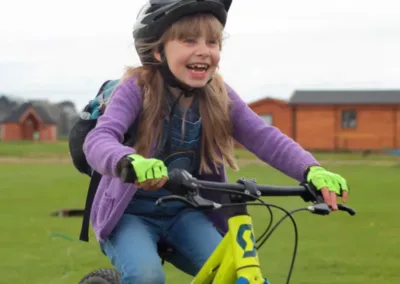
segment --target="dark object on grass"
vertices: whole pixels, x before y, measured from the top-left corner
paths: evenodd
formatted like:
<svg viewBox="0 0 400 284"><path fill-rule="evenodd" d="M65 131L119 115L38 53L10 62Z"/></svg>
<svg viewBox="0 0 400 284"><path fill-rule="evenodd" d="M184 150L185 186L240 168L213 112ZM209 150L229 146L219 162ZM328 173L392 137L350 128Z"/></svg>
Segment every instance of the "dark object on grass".
<svg viewBox="0 0 400 284"><path fill-rule="evenodd" d="M82 217L84 213L84 209L61 209L61 210L53 212L50 214L51 216L66 217Z"/></svg>

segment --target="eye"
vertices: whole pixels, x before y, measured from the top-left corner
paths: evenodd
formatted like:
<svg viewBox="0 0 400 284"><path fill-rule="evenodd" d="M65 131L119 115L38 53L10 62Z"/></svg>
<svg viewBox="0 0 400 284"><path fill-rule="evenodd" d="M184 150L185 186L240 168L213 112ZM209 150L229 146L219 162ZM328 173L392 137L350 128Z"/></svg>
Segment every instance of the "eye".
<svg viewBox="0 0 400 284"><path fill-rule="evenodd" d="M219 43L217 40L213 39L212 40L208 40L208 44L211 45L218 45Z"/></svg>
<svg viewBox="0 0 400 284"><path fill-rule="evenodd" d="M195 44L196 42L196 40L191 38L188 38L184 39L184 42L188 44Z"/></svg>

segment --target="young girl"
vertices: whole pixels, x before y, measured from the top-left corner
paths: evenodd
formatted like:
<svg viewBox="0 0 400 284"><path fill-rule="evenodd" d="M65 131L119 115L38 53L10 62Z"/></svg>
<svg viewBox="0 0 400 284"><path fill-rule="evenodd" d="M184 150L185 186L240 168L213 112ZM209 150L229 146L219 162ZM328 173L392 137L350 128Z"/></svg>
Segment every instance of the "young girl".
<svg viewBox="0 0 400 284"><path fill-rule="evenodd" d="M203 0L184 0L144 6L139 15L134 31L135 44L142 63L141 67L129 69L115 90L106 111L99 119L97 125L87 136L84 149L89 164L103 176L92 205L91 222L102 250L121 274L122 283L164 283L165 279L156 244L162 239L176 249L175 255L168 261L189 275L195 275L222 239L221 232L226 231L226 223L229 212L221 210L208 215L194 210L179 202L156 206L154 200L169 193L163 187L172 168L185 169L198 178L203 180L226 181L224 164L237 169L233 151L234 139L265 162L298 181L309 180L322 192L326 202L336 209L336 195L343 195L343 199L347 198L347 186L343 178L322 168L312 156L291 139L274 127L268 125L244 103L216 72L219 63L223 29L231 1ZM133 148L122 145L123 137L129 126L138 118L139 122L136 143ZM121 161L130 161L137 183L122 183L119 178ZM225 195L211 194L205 197L222 203Z"/></svg>

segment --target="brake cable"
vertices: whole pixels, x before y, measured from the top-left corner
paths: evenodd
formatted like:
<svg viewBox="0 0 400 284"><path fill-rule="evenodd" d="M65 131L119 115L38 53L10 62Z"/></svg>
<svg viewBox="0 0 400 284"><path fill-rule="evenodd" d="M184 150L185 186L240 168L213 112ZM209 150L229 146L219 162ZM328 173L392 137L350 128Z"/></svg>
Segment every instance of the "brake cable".
<svg viewBox="0 0 400 284"><path fill-rule="evenodd" d="M261 244L255 248L260 249L264 245L266 241L282 222L288 217L289 217L293 225L294 231L294 236L295 240L290 267L287 276L286 284L290 283L291 276L293 271L296 258L298 246L298 229L297 224L295 220L292 215L293 213L301 211L305 211L308 209L304 208L296 209L292 211L288 211L282 207L273 204L269 204L265 202L260 198L250 194L246 194L238 191L230 190L207 187L207 189L203 188L200 190L206 190L223 192L227 193L243 195L255 199L261 203L250 202L246 203L241 203L221 204L221 208L225 207L244 206L242 205L251 206L263 206L267 207L269 211L271 216L271 220L269 225L266 231L257 239L258 241L262 239ZM270 228L272 224L272 211L270 207L278 209L284 212L285 214L271 229L269 233L267 233Z"/></svg>
<svg viewBox="0 0 400 284"><path fill-rule="evenodd" d="M270 217L270 219L269 223L267 227L263 232L256 240L256 244L266 235L271 228L273 223L273 213L270 207L267 203L260 198L256 197L252 195L246 194L243 193L230 190L222 189L213 189L208 187L206 188L201 188L201 191L213 191L217 190L221 192L228 193L233 193L241 195L250 196L250 197L255 199L261 203L233 203L222 205L222 207L227 207L245 205L264 205L268 209Z"/></svg>

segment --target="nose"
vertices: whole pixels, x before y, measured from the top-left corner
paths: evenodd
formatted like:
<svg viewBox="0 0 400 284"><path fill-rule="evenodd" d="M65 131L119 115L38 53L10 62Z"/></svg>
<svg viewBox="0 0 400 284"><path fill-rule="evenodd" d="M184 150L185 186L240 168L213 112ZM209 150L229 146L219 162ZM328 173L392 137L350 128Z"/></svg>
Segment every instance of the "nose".
<svg viewBox="0 0 400 284"><path fill-rule="evenodd" d="M198 56L205 57L210 56L211 52L211 50L209 46L208 46L206 41L201 41L197 43L196 55Z"/></svg>

